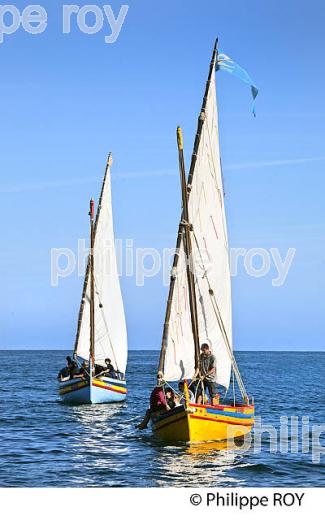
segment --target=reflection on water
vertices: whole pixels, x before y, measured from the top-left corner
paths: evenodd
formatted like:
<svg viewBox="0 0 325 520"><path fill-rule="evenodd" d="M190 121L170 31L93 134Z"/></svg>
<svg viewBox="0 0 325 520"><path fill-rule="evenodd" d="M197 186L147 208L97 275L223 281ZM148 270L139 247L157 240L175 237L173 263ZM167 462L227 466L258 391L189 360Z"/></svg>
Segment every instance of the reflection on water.
<svg viewBox="0 0 325 520"><path fill-rule="evenodd" d="M0 378L6 383L0 386L1 427L0 434L1 457L0 480L3 486L193 486L323 486L325 481L324 464L311 464L310 454L293 454L269 453L270 442L268 436L262 441L262 454L234 445L227 446L223 443L167 446L153 438L150 429L140 433L135 427L146 410L150 391L155 382L154 378L159 352L130 352L128 372L128 398L123 404L70 406L62 404L58 398L56 375L66 354L62 352L0 352ZM324 415L324 353L254 353L254 360L249 353L239 353L239 361L250 391L255 395L258 415L271 424L278 424L280 415L296 415L302 413L300 395L304 393L304 403L307 411L317 409L310 422L321 423ZM40 372L48 375L46 385L39 377ZM23 373L24 385L17 385ZM295 383L298 379L300 392L296 392ZM276 375L277 392L273 384ZM313 398L318 395L316 408ZM306 373L310 379L306 382Z"/></svg>
<svg viewBox="0 0 325 520"><path fill-rule="evenodd" d="M109 429L116 416L120 415L125 403L115 403L108 406L107 404L92 405L72 406L63 404L62 406L69 408L69 412L71 419L76 421L82 425L85 429L89 429L93 431L96 431L105 427L106 431Z"/></svg>
<svg viewBox="0 0 325 520"><path fill-rule="evenodd" d="M70 420L75 422L77 434L72 435L70 448L74 459L74 464L76 468L84 468L83 474L73 483L91 486L95 485L99 474L105 479L105 486L112 486L119 482L121 484L119 474L125 470L125 464L130 450L123 436L128 427L118 420L125 405L123 402L119 404L105 405L89 405L69 407Z"/></svg>
<svg viewBox="0 0 325 520"><path fill-rule="evenodd" d="M227 471L232 467L240 463L243 457L240 452L241 448L234 443L220 442L213 442L189 445L167 446L162 443L158 444L152 437L151 446L155 448L156 454L155 461L157 472L162 477L157 479L158 486L166 486L170 485L177 486L206 486L227 484L235 486L240 484L242 480L227 475Z"/></svg>
<svg viewBox="0 0 325 520"><path fill-rule="evenodd" d="M240 450L241 448L240 444L230 441L220 441L216 442L210 442L199 444L193 444L187 447L187 453L191 454L191 455L200 457L205 456L210 456L217 455L216 451L217 452L225 453L230 457L236 454L233 452Z"/></svg>

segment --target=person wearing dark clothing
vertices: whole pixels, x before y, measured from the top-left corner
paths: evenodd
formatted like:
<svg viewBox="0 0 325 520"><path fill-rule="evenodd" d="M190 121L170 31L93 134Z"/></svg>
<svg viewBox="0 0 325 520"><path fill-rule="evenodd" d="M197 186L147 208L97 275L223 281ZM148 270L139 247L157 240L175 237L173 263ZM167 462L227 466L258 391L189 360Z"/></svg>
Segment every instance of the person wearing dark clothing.
<svg viewBox="0 0 325 520"><path fill-rule="evenodd" d="M115 371L114 367L111 363L111 360L108 358L106 358L105 361L106 366L105 371L109 372L107 373L113 373L111 374L115 375Z"/></svg>
<svg viewBox="0 0 325 520"><path fill-rule="evenodd" d="M107 370L102 366L97 364L94 365L95 376L96 376L102 373Z"/></svg>
<svg viewBox="0 0 325 520"><path fill-rule="evenodd" d="M70 378L72 378L79 369L77 364L75 360L74 360L69 356L66 357L67 365L62 369L61 369L58 375L58 379L61 381L64 381Z"/></svg>
<svg viewBox="0 0 325 520"><path fill-rule="evenodd" d="M74 377L73 376L74 369L77 368L77 363L69 356L67 356L66 359L67 363L67 367L69 371L70 378Z"/></svg>
<svg viewBox="0 0 325 520"><path fill-rule="evenodd" d="M178 406L181 405L185 405L186 401L185 394L184 396L185 385L184 381L179 381L178 386L179 391L181 394L177 404ZM195 403L195 399L194 394L191 388L192 387L188 387L188 394L189 402L191 403Z"/></svg>
<svg viewBox="0 0 325 520"><path fill-rule="evenodd" d="M174 391L170 388L169 388L167 389L166 389L165 393L167 404L171 410L172 409L175 408L176 404L175 395Z"/></svg>
<svg viewBox="0 0 325 520"><path fill-rule="evenodd" d="M76 362L69 356L67 356L66 359L67 363L67 367L71 370L76 366Z"/></svg>
<svg viewBox="0 0 325 520"><path fill-rule="evenodd" d="M95 375L98 376L102 375L113 379L117 379L124 380L124 374L115 369L113 365L111 364L111 360L108 358L105 359L105 364L106 366L95 364Z"/></svg>
<svg viewBox="0 0 325 520"><path fill-rule="evenodd" d="M79 366L76 360L71 358L70 356L67 356L67 365L69 369L71 378L75 377L79 377L83 376L84 372L83 368Z"/></svg>
<svg viewBox="0 0 325 520"><path fill-rule="evenodd" d="M61 383L62 382L66 381L70 379L70 371L68 367L65 367L61 369L58 374L58 379Z"/></svg>

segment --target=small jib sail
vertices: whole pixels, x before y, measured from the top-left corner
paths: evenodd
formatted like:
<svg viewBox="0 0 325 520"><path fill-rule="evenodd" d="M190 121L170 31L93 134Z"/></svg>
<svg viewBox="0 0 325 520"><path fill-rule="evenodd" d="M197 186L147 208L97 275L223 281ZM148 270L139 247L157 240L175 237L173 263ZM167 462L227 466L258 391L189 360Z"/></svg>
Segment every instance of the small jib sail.
<svg viewBox="0 0 325 520"><path fill-rule="evenodd" d="M110 168L112 163L111 153L108 159L94 226L94 237L93 260L94 288L94 362L98 365L105 366L105 359L110 358L115 369L125 374L127 360L127 336L124 310L119 280L115 248L113 225L111 194ZM90 357L90 350L91 290L90 263L88 259L81 303L80 307L77 332L74 353L84 360L88 361Z"/></svg>
<svg viewBox="0 0 325 520"><path fill-rule="evenodd" d="M158 375L166 381L174 381L184 379L191 379L199 363L200 347L201 343L208 343L217 361L216 383L228 388L233 368L243 396L247 397L232 351L232 320L231 287L227 232L224 202L224 193L219 145L215 71L217 50L215 46L202 106L198 121L198 126L186 189L188 222L185 217L184 196L182 218L180 223L172 272L164 328ZM191 260L186 249L186 225L189 232L188 240L191 244ZM187 267L189 261L193 272L193 288L189 282ZM178 144L182 155L182 142Z"/></svg>

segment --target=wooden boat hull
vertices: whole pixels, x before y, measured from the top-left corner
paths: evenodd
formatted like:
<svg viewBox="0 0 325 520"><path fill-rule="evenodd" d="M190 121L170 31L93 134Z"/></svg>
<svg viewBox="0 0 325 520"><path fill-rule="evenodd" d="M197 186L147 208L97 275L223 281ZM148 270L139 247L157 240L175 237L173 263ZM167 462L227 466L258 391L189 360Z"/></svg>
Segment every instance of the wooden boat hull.
<svg viewBox="0 0 325 520"><path fill-rule="evenodd" d="M127 390L125 381L105 377L97 378L92 379L91 381L80 378L75 378L63 383L60 383L59 390L59 394L64 402L70 404L89 404L110 403L123 402L126 398Z"/></svg>
<svg viewBox="0 0 325 520"><path fill-rule="evenodd" d="M226 406L220 405L216 406L200 405L190 403L189 407L180 406L175 408L169 412L152 418L152 427L154 435L159 439L170 442L178 442L195 443L211 441L219 441L230 440L247 435L251 430L254 423L254 406L250 405L235 406Z"/></svg>

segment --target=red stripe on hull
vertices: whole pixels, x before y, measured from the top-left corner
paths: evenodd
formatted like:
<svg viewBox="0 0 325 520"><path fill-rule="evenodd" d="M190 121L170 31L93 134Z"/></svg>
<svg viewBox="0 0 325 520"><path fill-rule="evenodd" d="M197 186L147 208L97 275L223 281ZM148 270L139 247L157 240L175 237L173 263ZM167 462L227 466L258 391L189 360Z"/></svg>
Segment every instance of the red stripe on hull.
<svg viewBox="0 0 325 520"><path fill-rule="evenodd" d="M111 387L97 384L93 382L92 385L97 387L100 388L108 390L119 393L125 394L128 392L125 390L126 391L114 389Z"/></svg>
<svg viewBox="0 0 325 520"><path fill-rule="evenodd" d="M247 423L243 423L225 420L219 419L213 419L202 417L197 416L193 415L190 415L190 417L196 419L209 421L216 422L220 422L234 425L243 426L250 426L254 424L253 422Z"/></svg>

